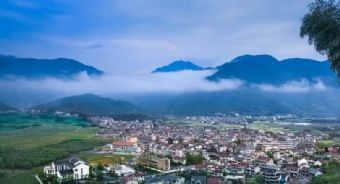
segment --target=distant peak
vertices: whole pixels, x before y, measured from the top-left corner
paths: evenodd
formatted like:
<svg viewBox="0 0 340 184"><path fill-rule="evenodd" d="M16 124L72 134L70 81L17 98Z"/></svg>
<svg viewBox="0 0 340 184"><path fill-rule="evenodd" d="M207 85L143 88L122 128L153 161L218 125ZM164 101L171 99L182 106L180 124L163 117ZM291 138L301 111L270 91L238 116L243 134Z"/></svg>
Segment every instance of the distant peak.
<svg viewBox="0 0 340 184"><path fill-rule="evenodd" d="M86 94L81 94L70 96L64 97L64 99L67 98L65 99L74 98L105 98L98 95L91 93L84 93Z"/></svg>
<svg viewBox="0 0 340 184"><path fill-rule="evenodd" d="M173 62L170 64L191 64L195 65L195 64L189 61L179 60Z"/></svg>
<svg viewBox="0 0 340 184"><path fill-rule="evenodd" d="M179 71L190 70L194 71L203 70L204 68L193 63L191 61L177 60L165 66L158 68L151 73L166 72L172 72Z"/></svg>
<svg viewBox="0 0 340 184"><path fill-rule="evenodd" d="M91 97L95 96L99 96L98 95L91 93L83 93L85 94L73 95L76 96L93 96Z"/></svg>
<svg viewBox="0 0 340 184"><path fill-rule="evenodd" d="M11 56L0 55L0 62L5 65L0 68L0 78L4 78L7 79L6 76L13 76L21 78L34 79L50 77L50 78L65 79L74 79L75 76L81 73L86 72L90 76L100 76L104 74L104 72L95 68L95 67L87 65L73 59L64 58L50 59L23 58L19 58Z"/></svg>
<svg viewBox="0 0 340 184"><path fill-rule="evenodd" d="M171 63L165 66L165 67L168 66L172 66L176 65L181 66L191 66L198 67L202 68L201 67L197 65L190 61L181 60L178 60L174 61Z"/></svg>
<svg viewBox="0 0 340 184"><path fill-rule="evenodd" d="M284 59L280 61L283 62L314 62L323 63L328 61L329 60L322 61L306 58L287 58L289 59Z"/></svg>
<svg viewBox="0 0 340 184"><path fill-rule="evenodd" d="M276 58L270 55L266 54L254 55L247 54L245 55L239 56L232 60L231 62L242 62L244 61L255 62L262 61L260 62L271 61L279 61Z"/></svg>

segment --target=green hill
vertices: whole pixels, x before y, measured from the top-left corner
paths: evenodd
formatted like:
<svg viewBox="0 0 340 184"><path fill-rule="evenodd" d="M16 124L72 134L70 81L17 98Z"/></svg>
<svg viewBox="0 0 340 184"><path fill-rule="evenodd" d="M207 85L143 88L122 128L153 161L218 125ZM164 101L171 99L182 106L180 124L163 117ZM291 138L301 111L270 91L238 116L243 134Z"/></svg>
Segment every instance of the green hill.
<svg viewBox="0 0 340 184"><path fill-rule="evenodd" d="M83 94L85 95L80 95L67 97L63 98L40 105L34 106L28 109L31 110L38 110L42 112L54 112L59 111L63 112L74 113L84 115L106 115L110 116L117 115L138 114L143 113L143 110L136 106L128 102L119 100L113 100L109 98L106 98L92 94Z"/></svg>

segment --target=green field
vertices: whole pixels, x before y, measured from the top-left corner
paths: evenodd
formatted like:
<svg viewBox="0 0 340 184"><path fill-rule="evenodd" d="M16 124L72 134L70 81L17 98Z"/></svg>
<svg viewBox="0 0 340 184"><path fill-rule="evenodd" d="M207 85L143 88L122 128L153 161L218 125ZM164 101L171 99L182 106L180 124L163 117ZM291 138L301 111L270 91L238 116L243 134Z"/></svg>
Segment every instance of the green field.
<svg viewBox="0 0 340 184"><path fill-rule="evenodd" d="M40 115L22 114L18 115L14 114L4 114L0 116L0 146L8 146L21 148L23 147L27 148L43 146L44 145L55 144L65 140L72 139L88 139L93 138L96 134L98 128L92 127L87 127L86 119L79 117L62 117L51 115Z"/></svg>
<svg viewBox="0 0 340 184"><path fill-rule="evenodd" d="M119 164L123 163L128 160L134 157L135 156L127 155L122 155L104 154L99 154L87 152L83 152L77 155L82 159L86 161L92 165L103 164Z"/></svg>
<svg viewBox="0 0 340 184"><path fill-rule="evenodd" d="M84 118L75 116L71 117L63 117L59 115L46 115L22 113L23 114L0 114L0 147L3 151L16 149L18 152L6 154L0 150L0 160L6 161L12 156L15 161L20 160L20 154L31 159L33 152L40 156L39 150L53 150L54 147L60 149L64 155L67 154L76 152L78 150L82 150L93 145L99 145L107 141L96 136L97 128L88 126L87 120ZM0 172L4 172L6 173L4 178L0 178L0 184L38 183L37 182L33 175L42 172L42 166L38 166L27 170L12 168L4 168L0 169ZM88 146L77 147L72 145L77 144L78 141L81 144L88 144Z"/></svg>
<svg viewBox="0 0 340 184"><path fill-rule="evenodd" d="M271 122L255 122L250 124L246 127L253 129L262 129L266 131L277 133L278 132L284 132L293 131L286 126L287 125L282 125Z"/></svg>
<svg viewBox="0 0 340 184"><path fill-rule="evenodd" d="M6 177L1 179L0 178L0 183L3 184L39 184L39 183L35 177L34 176L34 175L43 173L42 172L42 168L41 167L37 167L29 170L5 170L6 174Z"/></svg>
<svg viewBox="0 0 340 184"><path fill-rule="evenodd" d="M203 123L198 121L192 120L184 120L178 119L180 120L173 120L164 122L168 124L169 124L185 126L194 127L199 127L197 126L206 127L215 127L219 129L227 129L238 128L242 128L243 126L244 125L236 124L213 124Z"/></svg>

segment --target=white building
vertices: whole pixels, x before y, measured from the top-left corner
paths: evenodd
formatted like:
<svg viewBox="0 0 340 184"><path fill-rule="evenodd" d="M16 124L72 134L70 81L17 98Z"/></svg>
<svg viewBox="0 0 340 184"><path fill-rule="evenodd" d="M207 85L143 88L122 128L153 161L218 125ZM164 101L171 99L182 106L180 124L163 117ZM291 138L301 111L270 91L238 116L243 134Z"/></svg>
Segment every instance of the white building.
<svg viewBox="0 0 340 184"><path fill-rule="evenodd" d="M50 163L52 164L44 167L44 173L48 175L54 175L61 179L67 178L71 178L75 180L77 180L84 179L89 177L89 165L88 165L83 161L77 158L71 158L71 159L54 162Z"/></svg>
<svg viewBox="0 0 340 184"><path fill-rule="evenodd" d="M135 170L125 165L119 165L114 168L114 172L119 176L125 176L130 175L135 173Z"/></svg>
<svg viewBox="0 0 340 184"><path fill-rule="evenodd" d="M297 163L299 168L305 167L310 168L310 166L308 162L305 158L303 158L299 160L298 161Z"/></svg>

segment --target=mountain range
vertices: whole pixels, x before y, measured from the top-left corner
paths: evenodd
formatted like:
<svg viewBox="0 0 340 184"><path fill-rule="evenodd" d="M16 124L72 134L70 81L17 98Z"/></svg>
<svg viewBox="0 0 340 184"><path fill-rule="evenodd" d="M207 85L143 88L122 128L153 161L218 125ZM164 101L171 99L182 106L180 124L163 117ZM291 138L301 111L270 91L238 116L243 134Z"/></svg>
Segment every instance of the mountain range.
<svg viewBox="0 0 340 184"><path fill-rule="evenodd" d="M28 108L27 110L33 110L45 113L52 113L57 111L73 113L88 116L98 115L107 116L111 116L121 119L143 119L146 117L162 115L212 115L218 113L225 113L236 112L241 114L256 115L266 115L289 114L305 117L339 117L340 103L340 95L339 90L335 89L323 91L312 91L304 93L291 93L267 92L254 88L241 88L243 89L209 92L194 92L178 94L159 94L139 95L121 100L113 100L110 98L103 97L92 94L87 94L65 97L46 103ZM0 111L4 112L17 110L6 105L0 104Z"/></svg>
<svg viewBox="0 0 340 184"><path fill-rule="evenodd" d="M34 106L28 109L46 112L60 111L88 115L110 115L133 114L145 114L149 112L157 114L192 115L197 115L234 112L258 115L286 114L288 113L305 116L329 116L340 117L340 96L336 74L330 70L330 63L326 61L319 61L308 59L295 58L279 60L269 55L242 55L218 67L205 68L188 61L179 60L162 67L156 69L151 73L170 72L175 72L188 70L196 72L209 69L207 80L213 83L217 83L224 79L238 79L249 85L245 85L237 89L208 92L199 91L178 93L174 94L168 93L157 93L141 94L137 92L128 96L119 98L127 101L109 99L91 94L72 96L59 99L43 104ZM0 78L6 79L15 76L32 79L44 77L69 78L81 72L85 72L92 76L104 75L104 72L93 67L82 64L74 60L66 59L45 60L35 59L22 59L11 56L0 56ZM288 93L277 91L265 91L251 84L267 84L275 86L281 86L291 81L298 81L303 79L312 82L321 81L326 87L319 91L308 90L301 93L292 92ZM26 97L20 93L4 90L0 92L1 101L11 105L9 98L19 94L21 99ZM53 97L46 94L44 100L32 102L32 104L44 103ZM33 94L42 93L38 96L44 96L44 91L35 90ZM0 104L0 109L11 109L4 105ZM30 92L21 91L25 94Z"/></svg>
<svg viewBox="0 0 340 184"><path fill-rule="evenodd" d="M8 79L13 78L20 78L35 79L48 77L64 79L69 79L80 73L86 72L85 73L90 76L99 76L104 74L104 72L97 69L91 66L86 65L79 62L75 60L63 58L53 59L46 59L24 58L19 58L12 56L8 56L0 55L0 78L4 78Z"/></svg>
<svg viewBox="0 0 340 184"><path fill-rule="evenodd" d="M43 104L32 107L28 109L43 112L54 112L59 111L63 112L74 113L84 115L97 115L112 116L116 115L139 114L145 112L140 108L128 102L120 100L113 100L109 98L106 98L92 94L82 94L84 95L79 95L66 97L59 99Z"/></svg>
<svg viewBox="0 0 340 184"><path fill-rule="evenodd" d="M256 115L266 115L289 114L305 117L340 117L340 94L338 90L313 91L302 93L292 93L268 92L255 88L250 87L232 90L209 92L191 92L181 94L169 95L154 94L130 99L128 100L147 110L156 112L159 114L182 115L212 115L218 113L225 113L236 112L241 114Z"/></svg>
<svg viewBox="0 0 340 184"><path fill-rule="evenodd" d="M179 60L158 68L151 73L174 72L189 70L192 71L200 71L208 69L215 72L211 75L206 77L206 79L213 82L217 82L226 79L238 79L250 84L269 84L278 85L283 84L289 81L297 81L303 79L310 81L315 81L320 80L327 85L338 87L338 81L335 73L330 70L330 63L325 61L323 62L310 59L295 58L285 59L280 61L269 55L243 55L236 58L219 66L205 68L188 61ZM19 78L36 79L47 77L62 79L71 79L76 75L84 72L90 76L100 76L104 74L104 72L94 67L83 64L75 60L63 58L52 59L19 58L12 56L8 56L0 55L0 78L7 79L19 77Z"/></svg>
<svg viewBox="0 0 340 184"><path fill-rule="evenodd" d="M327 61L318 61L310 59L296 58L285 59L280 61L269 55L243 55L221 65L216 67L210 67L208 68L217 70L211 75L206 78L210 81L217 82L224 79L238 79L250 84L265 84L280 85L292 81L298 81L304 79L313 82L320 80L326 84L332 86L338 86L338 81L335 73L330 70L330 63ZM171 72L188 70L199 71L206 69L188 61L176 61L168 65L156 69L152 73L163 72Z"/></svg>
<svg viewBox="0 0 340 184"><path fill-rule="evenodd" d="M263 84L263 83L270 84L278 85L291 81L305 79L309 81L317 80L321 80L326 83L333 86L338 85L337 77L336 77L335 73L330 70L330 63L326 61L322 62L310 59L294 58L282 60L280 61L273 57L269 55L244 55L236 58L229 62L217 67L217 71L206 79L213 81L224 79L236 78L250 83Z"/></svg>

